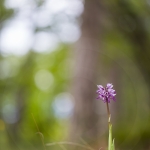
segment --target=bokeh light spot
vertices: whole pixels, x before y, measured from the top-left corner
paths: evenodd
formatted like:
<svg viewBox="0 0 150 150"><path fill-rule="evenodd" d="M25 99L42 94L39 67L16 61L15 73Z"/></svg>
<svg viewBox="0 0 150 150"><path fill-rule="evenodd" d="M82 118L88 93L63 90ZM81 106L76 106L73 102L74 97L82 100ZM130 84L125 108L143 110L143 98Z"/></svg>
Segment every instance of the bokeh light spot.
<svg viewBox="0 0 150 150"><path fill-rule="evenodd" d="M53 73L51 73L47 70L41 70L37 72L35 76L35 83L38 88L43 91L48 91L53 84L54 82L54 78L52 74Z"/></svg>
<svg viewBox="0 0 150 150"><path fill-rule="evenodd" d="M11 104L7 104L3 106L2 111L2 115L5 121L6 122L10 124L13 124L17 122L18 120L18 112L16 107L14 106L16 105Z"/></svg>
<svg viewBox="0 0 150 150"><path fill-rule="evenodd" d="M59 93L61 94L57 95L53 103L53 107L54 111L56 117L61 118L67 118L71 116L73 111L74 105L73 96L69 93Z"/></svg>

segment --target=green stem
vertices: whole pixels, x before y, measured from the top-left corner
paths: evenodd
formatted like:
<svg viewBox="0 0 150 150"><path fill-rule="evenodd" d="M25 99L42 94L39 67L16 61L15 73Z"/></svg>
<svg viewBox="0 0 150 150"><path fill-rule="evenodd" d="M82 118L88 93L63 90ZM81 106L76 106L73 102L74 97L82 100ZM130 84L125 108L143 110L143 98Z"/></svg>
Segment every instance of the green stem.
<svg viewBox="0 0 150 150"><path fill-rule="evenodd" d="M107 101L106 103L108 116L108 122L109 132L108 145L108 150L111 150L112 148L112 125L110 121L111 117L110 110L109 109L109 105Z"/></svg>
<svg viewBox="0 0 150 150"><path fill-rule="evenodd" d="M106 103L108 116L108 127L110 123L111 113L110 115L109 105L107 101Z"/></svg>
<svg viewBox="0 0 150 150"><path fill-rule="evenodd" d="M108 150L112 150L112 124L109 124L109 132L108 145Z"/></svg>

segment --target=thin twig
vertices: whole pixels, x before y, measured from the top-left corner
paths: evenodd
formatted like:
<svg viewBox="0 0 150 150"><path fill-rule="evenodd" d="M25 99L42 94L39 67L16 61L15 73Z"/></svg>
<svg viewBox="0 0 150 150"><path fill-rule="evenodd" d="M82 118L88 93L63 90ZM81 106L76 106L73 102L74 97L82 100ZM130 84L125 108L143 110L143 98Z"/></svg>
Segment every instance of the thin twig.
<svg viewBox="0 0 150 150"><path fill-rule="evenodd" d="M41 137L42 144L44 148L44 150L46 150L45 144L44 143L44 139L43 141L44 137L42 133L41 133L39 129L35 119L33 113L31 113L32 116L35 124L38 131L37 133L40 134L40 139Z"/></svg>
<svg viewBox="0 0 150 150"><path fill-rule="evenodd" d="M86 141L81 138L80 139L83 143L84 144L88 146L90 148L94 150Z"/></svg>

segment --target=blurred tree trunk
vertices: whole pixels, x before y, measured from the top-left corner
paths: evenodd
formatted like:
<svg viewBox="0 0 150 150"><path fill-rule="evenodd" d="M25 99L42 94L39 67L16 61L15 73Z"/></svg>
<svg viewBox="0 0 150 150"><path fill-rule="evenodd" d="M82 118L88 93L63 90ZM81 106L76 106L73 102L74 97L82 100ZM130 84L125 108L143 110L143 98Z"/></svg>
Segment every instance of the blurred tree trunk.
<svg viewBox="0 0 150 150"><path fill-rule="evenodd" d="M82 18L82 24L81 31L82 33L80 38L75 45L74 50L74 65L73 69L74 73L72 87L72 93L75 99L75 106L71 124L71 129L70 136L71 134L71 139L76 140L80 140L81 138L86 141L89 141L94 140L97 138L99 129L98 122L98 116L95 112L95 104L96 90L97 70L98 60L99 50L100 38L99 40L101 25L101 14L100 3L95 0L85 0L84 12Z"/></svg>

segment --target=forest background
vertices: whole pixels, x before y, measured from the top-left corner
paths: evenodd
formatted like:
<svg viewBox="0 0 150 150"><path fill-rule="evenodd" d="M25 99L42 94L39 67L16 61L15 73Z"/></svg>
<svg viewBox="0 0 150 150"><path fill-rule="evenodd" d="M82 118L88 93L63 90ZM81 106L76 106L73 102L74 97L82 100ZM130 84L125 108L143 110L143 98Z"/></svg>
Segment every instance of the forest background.
<svg viewBox="0 0 150 150"><path fill-rule="evenodd" d="M96 99L96 91L98 83L104 85L112 82L117 93L116 102L110 102L113 127L113 136L115 140L116 149L121 150L150 150L150 48L150 0L112 0L108 1L100 0L0 0L0 149L7 150L32 150L47 149L57 150L62 149L67 150L74 149L78 150L87 149L106 149L108 132L106 106L102 101ZM45 144L54 143L50 146L43 147L42 140ZM63 144L56 142L64 142Z"/></svg>

